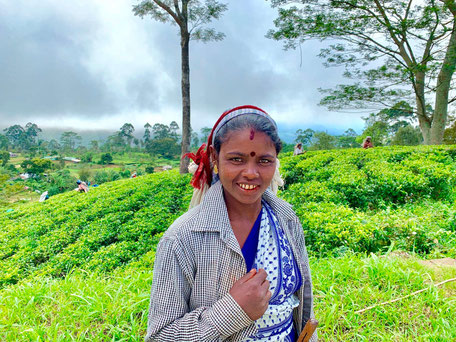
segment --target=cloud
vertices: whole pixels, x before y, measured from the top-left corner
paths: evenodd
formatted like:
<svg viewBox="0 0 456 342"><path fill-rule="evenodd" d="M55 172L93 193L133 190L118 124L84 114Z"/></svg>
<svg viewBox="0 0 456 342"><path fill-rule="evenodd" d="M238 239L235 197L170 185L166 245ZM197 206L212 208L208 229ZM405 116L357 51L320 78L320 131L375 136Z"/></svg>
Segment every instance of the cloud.
<svg viewBox="0 0 456 342"><path fill-rule="evenodd" d="M142 19L133 15L131 9L136 0L100 1L82 0L75 2L64 2L56 0L28 1L22 0L14 1L0 0L0 30L0 53L2 65L0 72L0 125L5 126L16 123L36 122L41 127L75 127L117 129L126 121L140 128L146 123L181 121L181 75L180 44L177 26L157 22L149 18ZM317 56L320 45L312 41L303 45L302 50L283 51L281 43L265 38L266 31L272 27L276 13L267 2L229 2L229 9L221 19L211 25L226 34L225 41L209 43L190 42L192 125L195 130L211 125L225 109L242 104L255 104L270 112L281 126L311 127L323 124L357 128L363 123L358 115L347 116L331 113L318 106L320 95L316 88L336 84L341 80L340 71L324 69Z"/></svg>

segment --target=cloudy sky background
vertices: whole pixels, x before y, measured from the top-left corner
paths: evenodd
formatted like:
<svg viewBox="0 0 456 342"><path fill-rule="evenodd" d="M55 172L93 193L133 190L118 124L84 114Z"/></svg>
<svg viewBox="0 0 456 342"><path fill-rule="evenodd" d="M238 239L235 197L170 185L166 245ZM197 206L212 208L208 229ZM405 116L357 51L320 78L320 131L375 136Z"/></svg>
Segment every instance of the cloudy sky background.
<svg viewBox="0 0 456 342"><path fill-rule="evenodd" d="M115 131L128 121L140 131L146 122L168 124L173 120L181 124L180 50L178 27L134 16L131 10L137 0L86 0L70 1L48 0L0 0L0 129L13 124L37 123L44 130L54 128L108 130ZM302 46L302 58L299 50L284 51L281 43L264 38L266 33L272 27L276 12L265 0L228 1L228 10L221 19L211 25L227 35L222 42L203 43L192 41L190 47L192 126L196 131L205 126L211 126L224 109L243 104L254 104L268 111L277 121L282 134L288 136L299 128L311 128L337 134L351 127L360 133L364 125L362 114L329 112L318 104L321 97L317 87L328 88L342 82L341 70L324 68L321 60L317 56L322 46L320 42L308 42Z"/></svg>

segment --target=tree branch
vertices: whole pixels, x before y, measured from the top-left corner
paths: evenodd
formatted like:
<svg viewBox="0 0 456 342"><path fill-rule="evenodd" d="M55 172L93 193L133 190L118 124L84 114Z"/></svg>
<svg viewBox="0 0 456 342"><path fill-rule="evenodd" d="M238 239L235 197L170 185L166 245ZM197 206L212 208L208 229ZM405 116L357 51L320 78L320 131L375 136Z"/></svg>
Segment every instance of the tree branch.
<svg viewBox="0 0 456 342"><path fill-rule="evenodd" d="M180 27L182 23L180 19L177 15L177 14L172 11L170 7L163 3L162 1L158 0L153 0L156 4L168 13L175 21Z"/></svg>

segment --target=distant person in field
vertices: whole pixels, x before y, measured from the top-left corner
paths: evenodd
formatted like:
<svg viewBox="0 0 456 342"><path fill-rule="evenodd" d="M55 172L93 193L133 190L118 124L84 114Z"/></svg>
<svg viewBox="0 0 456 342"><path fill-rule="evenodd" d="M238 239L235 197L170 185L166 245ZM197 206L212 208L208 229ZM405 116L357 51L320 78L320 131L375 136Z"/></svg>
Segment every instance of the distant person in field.
<svg viewBox="0 0 456 342"><path fill-rule="evenodd" d="M208 138L208 142L200 147L196 154L187 154L194 162L194 175L191 182L194 189L189 211L176 220L165 233L157 246L149 311L146 341L296 341L304 325L313 315L313 297L309 265L302 226L290 205L275 195L279 185L284 185L279 173L279 163L277 156L282 147L274 120L260 108L252 106L242 106L224 112L215 124ZM310 341L317 341L316 333Z"/></svg>
<svg viewBox="0 0 456 342"><path fill-rule="evenodd" d="M293 155L299 155L303 153L303 147L302 143L297 143L294 148L294 152Z"/></svg>
<svg viewBox="0 0 456 342"><path fill-rule="evenodd" d="M372 148L374 147L372 143L372 138L369 136L367 136L363 142L362 147L363 148L365 149Z"/></svg>
<svg viewBox="0 0 456 342"><path fill-rule="evenodd" d="M137 176L137 172L136 171L132 173L131 178L136 178Z"/></svg>
<svg viewBox="0 0 456 342"><path fill-rule="evenodd" d="M89 190L88 185L84 182L80 180L77 180L77 183L78 187L74 190L81 192L85 192L86 194Z"/></svg>

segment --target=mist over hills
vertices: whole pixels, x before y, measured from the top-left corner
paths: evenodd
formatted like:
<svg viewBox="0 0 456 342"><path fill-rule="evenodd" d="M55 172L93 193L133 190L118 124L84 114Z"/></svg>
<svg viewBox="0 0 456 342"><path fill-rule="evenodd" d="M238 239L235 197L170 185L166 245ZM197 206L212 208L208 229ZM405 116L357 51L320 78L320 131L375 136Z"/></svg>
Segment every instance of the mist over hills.
<svg viewBox="0 0 456 342"><path fill-rule="evenodd" d="M85 146L89 145L90 141L95 140L103 142L111 135L119 131L108 129L99 129L83 128L61 127L63 128L53 127L49 128L42 128L42 132L39 134L39 138L48 141L54 139L59 142L60 137L63 132L71 131L76 133L81 136L82 139L81 144ZM329 127L325 127L321 125L314 125L310 127L301 127L294 125L278 124L279 135L282 140L287 143L293 143L295 139L297 130L310 128L316 131L324 131L332 135L340 135L346 131L339 128ZM144 134L144 127L136 128L133 134L136 138L141 139ZM0 133L3 133L3 131L6 127L0 127Z"/></svg>

